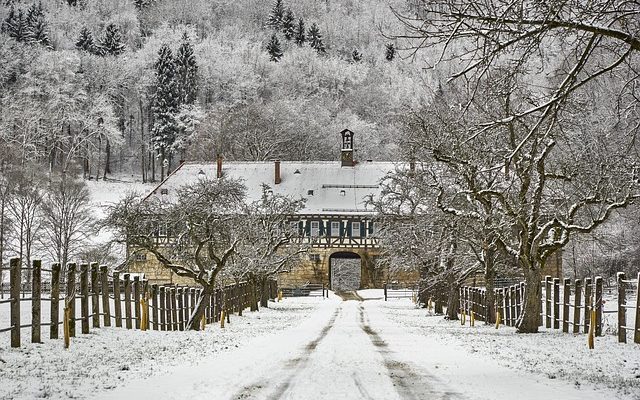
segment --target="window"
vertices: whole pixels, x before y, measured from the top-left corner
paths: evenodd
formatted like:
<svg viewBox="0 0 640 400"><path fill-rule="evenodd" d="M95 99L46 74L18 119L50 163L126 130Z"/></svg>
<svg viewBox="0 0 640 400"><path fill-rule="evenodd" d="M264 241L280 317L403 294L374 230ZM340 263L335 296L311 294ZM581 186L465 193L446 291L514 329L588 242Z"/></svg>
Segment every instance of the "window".
<svg viewBox="0 0 640 400"><path fill-rule="evenodd" d="M318 254L309 254L309 257L310 261L317 263L320 262L320 255Z"/></svg>
<svg viewBox="0 0 640 400"><path fill-rule="evenodd" d="M313 196L314 194L314 190L308 190L307 192L308 196Z"/></svg>
<svg viewBox="0 0 640 400"><path fill-rule="evenodd" d="M291 221L289 224L290 234L296 236L298 236L299 235L298 222L294 221Z"/></svg>
<svg viewBox="0 0 640 400"><path fill-rule="evenodd" d="M162 189L161 190L161 195L168 195L168 189L164 188Z"/></svg>
<svg viewBox="0 0 640 400"><path fill-rule="evenodd" d="M346 195L346 191L344 190L340 190L340 196L344 196Z"/></svg>
<svg viewBox="0 0 640 400"><path fill-rule="evenodd" d="M311 221L311 230L310 232L312 237L316 237L319 236L320 229L319 226L319 221Z"/></svg>
<svg viewBox="0 0 640 400"><path fill-rule="evenodd" d="M142 253L136 253L135 257L135 261L138 262L142 262L146 261L146 254Z"/></svg>
<svg viewBox="0 0 640 400"><path fill-rule="evenodd" d="M359 237L361 236L360 225L361 227L360 222L352 222L351 232L353 237Z"/></svg>
<svg viewBox="0 0 640 400"><path fill-rule="evenodd" d="M332 221L331 224L331 235L334 236L338 237L341 235L340 232L340 223L337 221Z"/></svg>
<svg viewBox="0 0 640 400"><path fill-rule="evenodd" d="M168 232L167 225L166 223L159 223L158 228L158 236L161 237L166 237L168 236Z"/></svg>

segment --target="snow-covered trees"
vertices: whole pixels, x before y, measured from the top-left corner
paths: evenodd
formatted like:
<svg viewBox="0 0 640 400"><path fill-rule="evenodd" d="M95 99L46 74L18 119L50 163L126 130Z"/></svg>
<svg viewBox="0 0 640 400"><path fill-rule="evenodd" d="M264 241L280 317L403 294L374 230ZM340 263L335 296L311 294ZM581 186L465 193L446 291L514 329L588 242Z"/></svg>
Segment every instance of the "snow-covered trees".
<svg viewBox="0 0 640 400"><path fill-rule="evenodd" d="M187 324L187 329L199 330L199 322L207 304L208 295L215 291L216 279L236 252L238 243L243 239L242 223L245 192L245 188L240 182L223 178L213 180L203 179L179 189L174 202L165 203L152 199L142 200L134 195L129 196L110 209L105 223L117 232L116 240L135 249L151 254L165 267L170 269L179 276L192 279L195 283L203 287L203 292L198 301L196 307ZM158 240L158 232L159 224L166 226L169 243Z"/></svg>
<svg viewBox="0 0 640 400"><path fill-rule="evenodd" d="M269 53L270 59L270 60L274 62L278 62L283 55L283 53L281 47L280 42L276 34L274 33L271 37L270 41L267 45L267 52Z"/></svg>
<svg viewBox="0 0 640 400"><path fill-rule="evenodd" d="M283 17L282 22L282 30L284 37L288 40L292 40L294 37L296 28L295 23L296 23L294 15L291 9L288 8Z"/></svg>
<svg viewBox="0 0 640 400"><path fill-rule="evenodd" d="M277 30L282 28L283 21L285 14L284 6L282 0L275 0L271 11L268 17L267 21L267 25Z"/></svg>
<svg viewBox="0 0 640 400"><path fill-rule="evenodd" d="M295 43L300 46L302 46L306 41L307 40L306 35L306 29L305 24L303 18L299 18L297 23L295 27L294 36Z"/></svg>
<svg viewBox="0 0 640 400"><path fill-rule="evenodd" d="M313 23L308 31L308 39L309 45L319 53L322 54L326 52L323 40L322 41L322 36L318 27L316 23Z"/></svg>
<svg viewBox="0 0 640 400"><path fill-rule="evenodd" d="M75 47L79 49L87 52L91 54L100 54L99 48L96 44L94 40L92 32L86 27L83 27L80 32L78 39L75 44Z"/></svg>
<svg viewBox="0 0 640 400"><path fill-rule="evenodd" d="M193 50L186 33L175 57L167 44L163 44L158 53L158 58L154 66L156 79L155 90L153 97L154 124L152 135L152 141L160 159L161 167L161 180L170 171L174 154L183 151L188 141L187 134L193 132L193 124L197 123L199 112L198 108L194 105L196 99L198 87L198 67Z"/></svg>
<svg viewBox="0 0 640 400"><path fill-rule="evenodd" d="M6 18L2 24L1 31L6 33L11 37L20 42L25 42L31 44L40 44L47 48L51 47L51 42L49 37L48 26L45 16L43 7L41 2L32 4L25 13L21 8L17 12L12 5Z"/></svg>
<svg viewBox="0 0 640 400"><path fill-rule="evenodd" d="M100 50L102 54L117 56L121 54L125 51L125 46L122 40L121 34L119 29L117 25L112 23L108 25L105 30L104 35L100 41Z"/></svg>

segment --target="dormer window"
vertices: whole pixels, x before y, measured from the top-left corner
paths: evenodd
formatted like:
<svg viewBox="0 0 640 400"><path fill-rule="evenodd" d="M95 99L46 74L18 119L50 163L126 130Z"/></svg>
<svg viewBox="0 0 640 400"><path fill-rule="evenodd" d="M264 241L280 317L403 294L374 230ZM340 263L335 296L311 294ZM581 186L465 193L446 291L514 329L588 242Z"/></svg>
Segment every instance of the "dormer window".
<svg viewBox="0 0 640 400"><path fill-rule="evenodd" d="M162 195L168 195L168 189L164 188L163 189L162 188L160 192L161 194Z"/></svg>
<svg viewBox="0 0 640 400"><path fill-rule="evenodd" d="M344 196L346 195L346 191L344 190L340 190L340 196Z"/></svg>
<svg viewBox="0 0 640 400"><path fill-rule="evenodd" d="M294 174L301 174L300 170L298 169L297 168L294 172Z"/></svg>
<svg viewBox="0 0 640 400"><path fill-rule="evenodd" d="M314 190L308 190L307 193L308 196L313 196L314 194Z"/></svg>

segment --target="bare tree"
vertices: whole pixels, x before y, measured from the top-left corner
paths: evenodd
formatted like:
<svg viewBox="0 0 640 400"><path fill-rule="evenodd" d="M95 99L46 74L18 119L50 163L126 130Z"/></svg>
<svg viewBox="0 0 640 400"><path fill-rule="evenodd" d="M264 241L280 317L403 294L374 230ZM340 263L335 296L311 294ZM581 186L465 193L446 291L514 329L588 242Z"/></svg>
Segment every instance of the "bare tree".
<svg viewBox="0 0 640 400"><path fill-rule="evenodd" d="M50 184L44 195L42 210L43 225L40 240L43 251L47 253L51 259L64 265L71 259L79 254L87 244L87 239L94 231L94 223L90 208L90 195L85 183L67 178L63 175L59 181Z"/></svg>
<svg viewBox="0 0 640 400"><path fill-rule="evenodd" d="M164 266L179 276L189 278L203 288L194 311L187 322L187 329L198 330L201 317L206 307L209 295L215 291L217 277L229 262L242 238L243 231L242 226L245 188L239 181L223 178L214 180L204 179L179 189L168 203L153 198L141 199L134 195L128 196L115 206L111 207L105 225L115 230L117 235L115 240L126 245L132 250L131 255L138 251L150 253Z"/></svg>

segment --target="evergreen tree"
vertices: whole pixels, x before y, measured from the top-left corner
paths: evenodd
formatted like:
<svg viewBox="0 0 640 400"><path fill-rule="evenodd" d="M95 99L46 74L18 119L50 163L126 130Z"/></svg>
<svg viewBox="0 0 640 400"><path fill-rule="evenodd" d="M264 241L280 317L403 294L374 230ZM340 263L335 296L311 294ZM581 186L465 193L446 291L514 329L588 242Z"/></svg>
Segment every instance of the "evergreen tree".
<svg viewBox="0 0 640 400"><path fill-rule="evenodd" d="M303 18L299 18L298 23L295 29L294 38L296 43L300 46L302 46L306 41L306 33L305 24Z"/></svg>
<svg viewBox="0 0 640 400"><path fill-rule="evenodd" d="M393 43L387 43L386 46L385 59L388 61L392 61L395 57L395 51L396 53L395 47Z"/></svg>
<svg viewBox="0 0 640 400"><path fill-rule="evenodd" d="M14 7L12 6L7 17L2 25L2 32L6 33L17 41L26 41L26 30L27 32L26 20L23 12L21 9L16 12Z"/></svg>
<svg viewBox="0 0 640 400"><path fill-rule="evenodd" d="M295 34L295 20L294 15L291 9L287 9L282 21L282 29L284 36L287 40L291 40Z"/></svg>
<svg viewBox="0 0 640 400"><path fill-rule="evenodd" d="M141 10L149 6L152 2L152 0L134 0L134 4L136 8L136 9Z"/></svg>
<svg viewBox="0 0 640 400"><path fill-rule="evenodd" d="M270 41L267 46L267 50L270 56L270 60L276 62L280 61L279 60L283 55L279 40L278 39L276 34L274 33L272 36Z"/></svg>
<svg viewBox="0 0 640 400"><path fill-rule="evenodd" d="M310 28L309 27L308 34L308 41L311 47L315 49L319 53L324 53L326 52L324 44L322 40L322 36L320 33L319 29L314 22Z"/></svg>
<svg viewBox="0 0 640 400"><path fill-rule="evenodd" d="M354 49L352 53L352 60L357 63L358 61L359 63L362 59L362 54L356 49Z"/></svg>
<svg viewBox="0 0 640 400"><path fill-rule="evenodd" d="M268 17L267 25L273 28L278 30L282 28L282 24L284 16L284 8L282 0L275 0L273 7Z"/></svg>
<svg viewBox="0 0 640 400"><path fill-rule="evenodd" d="M186 32L183 36L183 41L178 50L175 61L177 84L177 91L179 95L179 101L183 104L192 104L195 102L197 94L197 80L198 68L195 57L193 48L189 41Z"/></svg>
<svg viewBox="0 0 640 400"><path fill-rule="evenodd" d="M91 32L87 27L83 27L81 31L78 39L75 44L75 48L94 54L98 54L98 48L96 45Z"/></svg>
<svg viewBox="0 0 640 400"><path fill-rule="evenodd" d="M171 146L175 140L175 135L177 130L176 121L176 117L179 107L179 95L176 80L175 60L171 51L167 44L161 46L158 55L158 59L154 66L156 77L156 86L153 101L152 108L154 116L154 123L152 133L152 141L155 149L161 157L161 165L169 154Z"/></svg>
<svg viewBox="0 0 640 400"><path fill-rule="evenodd" d="M125 45L122 41L121 35L119 29L116 25L112 23L107 26L104 36L100 42L99 46L102 53L106 55L112 55L117 56L123 53L125 49Z"/></svg>
<svg viewBox="0 0 640 400"><path fill-rule="evenodd" d="M27 43L34 44L38 43L43 45L46 47L51 47L51 44L48 33L48 29L43 8L41 3L31 5L27 12L25 22L26 26L25 35L25 40Z"/></svg>
<svg viewBox="0 0 640 400"><path fill-rule="evenodd" d="M77 5L77 0L67 0L68 5L74 7Z"/></svg>

